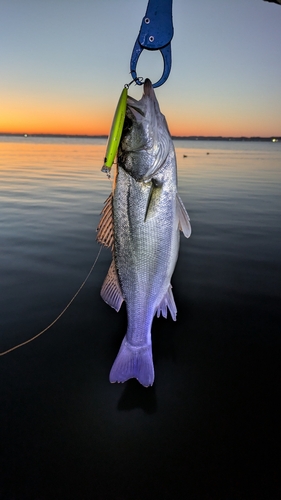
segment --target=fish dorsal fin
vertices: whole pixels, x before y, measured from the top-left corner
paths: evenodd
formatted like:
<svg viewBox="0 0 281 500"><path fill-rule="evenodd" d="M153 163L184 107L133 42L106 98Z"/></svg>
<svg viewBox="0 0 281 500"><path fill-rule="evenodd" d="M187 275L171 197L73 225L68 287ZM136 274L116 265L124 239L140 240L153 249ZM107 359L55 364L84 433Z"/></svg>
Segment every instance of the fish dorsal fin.
<svg viewBox="0 0 281 500"><path fill-rule="evenodd" d="M179 221L179 228L183 233L186 238L190 237L191 233L191 228L190 219L182 201L178 193L177 194L176 196L177 210Z"/></svg>
<svg viewBox="0 0 281 500"><path fill-rule="evenodd" d="M97 230L98 234L97 235L97 241L106 247L112 248L110 249L113 250L114 242L113 219L113 194L111 193L104 203L104 207L101 213L101 218Z"/></svg>
<svg viewBox="0 0 281 500"><path fill-rule="evenodd" d="M151 219L157 215L157 206L159 202L162 192L162 184L158 183L157 182L156 180L152 179L152 181L149 196L148 198L146 212L145 217L145 221L147 221Z"/></svg>
<svg viewBox="0 0 281 500"><path fill-rule="evenodd" d="M123 301L124 300L120 286L118 277L115 264L113 260L110 266L106 277L102 286L100 294L104 301L118 312L119 311Z"/></svg>
<svg viewBox="0 0 281 500"><path fill-rule="evenodd" d="M163 317L167 318L167 308L168 308L171 314L173 320L176 321L177 310L172 291L172 287L173 286L169 285L168 289L157 309L156 308L157 317L160 317L160 313L161 315L162 313Z"/></svg>

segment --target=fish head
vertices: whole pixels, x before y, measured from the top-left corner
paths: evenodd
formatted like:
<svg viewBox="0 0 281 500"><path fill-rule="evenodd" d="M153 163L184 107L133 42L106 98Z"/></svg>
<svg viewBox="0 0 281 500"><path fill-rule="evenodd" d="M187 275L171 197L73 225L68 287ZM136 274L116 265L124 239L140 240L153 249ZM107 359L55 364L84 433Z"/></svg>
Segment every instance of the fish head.
<svg viewBox="0 0 281 500"><path fill-rule="evenodd" d="M162 167L173 145L166 121L165 117L161 112L159 106L151 81L147 78L144 83L142 99L138 100L128 96L125 120L118 154L118 164L126 170L137 180L149 181Z"/></svg>

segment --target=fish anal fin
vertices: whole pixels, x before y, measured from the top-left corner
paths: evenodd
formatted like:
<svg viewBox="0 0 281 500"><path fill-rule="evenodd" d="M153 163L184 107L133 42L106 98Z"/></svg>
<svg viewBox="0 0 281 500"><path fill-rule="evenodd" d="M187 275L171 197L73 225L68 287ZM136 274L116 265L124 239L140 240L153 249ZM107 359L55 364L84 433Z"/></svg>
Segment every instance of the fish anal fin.
<svg viewBox="0 0 281 500"><path fill-rule="evenodd" d="M179 221L179 228L183 233L186 238L189 238L191 234L191 228L190 219L182 201L178 193L177 192L176 198L177 210Z"/></svg>
<svg viewBox="0 0 281 500"><path fill-rule="evenodd" d="M106 247L113 249L114 243L113 217L113 194L111 193L105 202L104 207L101 213L101 218L97 230L97 241Z"/></svg>
<svg viewBox="0 0 281 500"><path fill-rule="evenodd" d="M120 286L118 277L114 261L113 260L110 266L106 277L102 286L100 294L104 301L118 312L119 311L123 301L124 300Z"/></svg>
<svg viewBox="0 0 281 500"><path fill-rule="evenodd" d="M172 288L170 284L169 287L161 302L156 309L157 317L160 317L160 313L161 315L162 313L163 317L167 318L167 307L169 310L173 320L176 321L177 310L172 291Z"/></svg>
<svg viewBox="0 0 281 500"><path fill-rule="evenodd" d="M117 382L122 383L132 378L136 378L143 386L147 387L152 385L154 381L154 370L151 345L147 345L140 347L135 347L127 342L125 337L122 343L118 354L111 369L109 379L111 383Z"/></svg>

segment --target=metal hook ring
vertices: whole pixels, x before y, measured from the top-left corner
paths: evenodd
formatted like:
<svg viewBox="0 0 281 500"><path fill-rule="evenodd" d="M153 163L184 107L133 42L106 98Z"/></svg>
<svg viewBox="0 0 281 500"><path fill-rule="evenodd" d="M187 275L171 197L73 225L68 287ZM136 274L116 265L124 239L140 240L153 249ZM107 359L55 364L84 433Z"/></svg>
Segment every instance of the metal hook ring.
<svg viewBox="0 0 281 500"><path fill-rule="evenodd" d="M136 85L143 85L144 83L144 78L142 77L137 77L137 76L129 83L124 85L124 87L128 89L130 85L131 85L134 81Z"/></svg>

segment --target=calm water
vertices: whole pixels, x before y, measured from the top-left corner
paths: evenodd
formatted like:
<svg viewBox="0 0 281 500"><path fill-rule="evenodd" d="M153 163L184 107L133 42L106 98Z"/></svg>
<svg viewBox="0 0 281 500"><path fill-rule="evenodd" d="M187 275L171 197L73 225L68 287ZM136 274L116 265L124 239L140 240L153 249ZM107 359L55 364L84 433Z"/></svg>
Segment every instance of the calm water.
<svg viewBox="0 0 281 500"><path fill-rule="evenodd" d="M179 260L173 279L174 294L178 309L178 321L155 319L153 326L153 341L156 381L152 388L144 389L135 380L119 386L108 383L108 374L126 329L125 307L118 314L100 300L99 291L110 262L110 252L104 249L86 285L62 318L38 340L0 359L1 375L0 500L104 499L121 500L160 498L164 499L233 500L263 499L274 500L281 497L280 474L280 365L281 343L280 329L281 267L281 143L252 143L176 141L180 193L191 218L193 233L189 240L182 238ZM61 312L85 278L97 254L96 229L103 204L111 189L111 182L100 171L105 149L105 140L8 138L1 137L0 142L0 263L1 282L0 309L1 315L0 352L42 331Z"/></svg>

